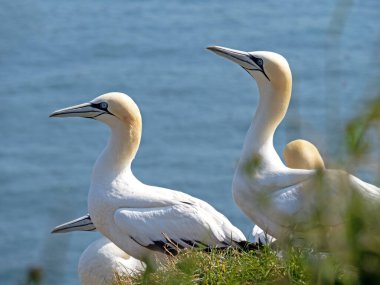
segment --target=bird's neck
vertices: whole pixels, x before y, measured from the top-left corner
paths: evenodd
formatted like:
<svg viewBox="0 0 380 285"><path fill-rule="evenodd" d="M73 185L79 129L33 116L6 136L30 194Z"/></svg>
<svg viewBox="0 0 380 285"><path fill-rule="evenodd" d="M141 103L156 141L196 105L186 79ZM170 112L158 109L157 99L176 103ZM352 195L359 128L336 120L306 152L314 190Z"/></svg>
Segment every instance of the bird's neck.
<svg viewBox="0 0 380 285"><path fill-rule="evenodd" d="M259 87L260 97L258 106L254 115L252 123L247 133L243 149L241 162L248 163L257 158L263 163L272 165L276 164L282 166L283 164L273 146L273 137L276 129L284 117L288 107L290 98L291 90L279 90L272 87L266 87Z"/></svg>
<svg viewBox="0 0 380 285"><path fill-rule="evenodd" d="M116 125L112 126L111 131L111 136L106 147L101 154L97 160L94 169L94 175L98 176L107 173L113 175L118 175L122 172L126 171L130 171L130 167L133 160L136 154L140 143L141 135L141 123L139 126L133 125L126 125L121 123Z"/></svg>

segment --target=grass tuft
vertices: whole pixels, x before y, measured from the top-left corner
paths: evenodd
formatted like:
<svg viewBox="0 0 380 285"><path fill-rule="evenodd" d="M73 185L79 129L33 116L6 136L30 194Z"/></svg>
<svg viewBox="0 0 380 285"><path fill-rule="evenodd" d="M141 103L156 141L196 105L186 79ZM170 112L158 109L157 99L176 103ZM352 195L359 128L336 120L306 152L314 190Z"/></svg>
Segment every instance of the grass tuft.
<svg viewBox="0 0 380 285"><path fill-rule="evenodd" d="M183 251L177 256L171 259L167 265L154 272L145 273L139 276L123 277L116 284L118 285L131 283L136 284L249 284L309 284L310 280L307 267L304 266L304 254L299 250L294 249L287 254L286 257L281 257L277 251L266 246L259 250L255 251L243 252L230 248L224 251L214 250L208 253L196 250L187 250Z"/></svg>

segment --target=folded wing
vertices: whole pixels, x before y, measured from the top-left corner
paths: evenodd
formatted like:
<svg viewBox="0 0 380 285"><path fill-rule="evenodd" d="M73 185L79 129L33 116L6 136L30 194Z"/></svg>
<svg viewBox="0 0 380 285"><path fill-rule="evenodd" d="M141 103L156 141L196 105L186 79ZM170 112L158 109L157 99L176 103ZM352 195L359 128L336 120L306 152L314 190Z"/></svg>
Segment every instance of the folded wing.
<svg viewBox="0 0 380 285"><path fill-rule="evenodd" d="M212 247L216 247L221 248L231 246L238 246L238 242L245 241L244 235L236 228L222 215L216 215L205 210L202 206L183 203L179 203L170 206L150 208L122 208L116 211L114 215L114 219L116 224L119 229L129 235L134 241L143 246L152 250L161 251L167 253L176 254L179 249L195 247L207 248Z"/></svg>

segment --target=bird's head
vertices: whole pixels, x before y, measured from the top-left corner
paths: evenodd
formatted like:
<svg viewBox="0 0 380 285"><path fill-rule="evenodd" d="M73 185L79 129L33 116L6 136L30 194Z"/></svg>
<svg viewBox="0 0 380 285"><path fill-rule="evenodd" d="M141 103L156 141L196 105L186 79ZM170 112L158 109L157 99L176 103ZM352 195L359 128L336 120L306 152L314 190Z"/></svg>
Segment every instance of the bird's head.
<svg viewBox="0 0 380 285"><path fill-rule="evenodd" d="M238 64L248 72L257 82L260 87L269 87L279 89L286 89L291 88L291 72L287 60L279 54L273 52L263 51L246 52L218 46L211 46L207 48L217 54Z"/></svg>
<svg viewBox="0 0 380 285"><path fill-rule="evenodd" d="M112 131L112 137L116 139L112 145L117 162L114 164L123 167L134 158L140 144L142 129L142 121L139 109L135 102L127 95L119 92L111 92L98 97L89 102L58 110L52 113L49 117L78 117L94 119L102 122L108 125Z"/></svg>
<svg viewBox="0 0 380 285"><path fill-rule="evenodd" d="M52 117L78 117L94 119L102 122L108 125L112 128L119 126L120 124L130 126L141 126L141 115L138 107L134 101L126 94L117 92L112 92L101 95L89 102L58 110L49 115Z"/></svg>

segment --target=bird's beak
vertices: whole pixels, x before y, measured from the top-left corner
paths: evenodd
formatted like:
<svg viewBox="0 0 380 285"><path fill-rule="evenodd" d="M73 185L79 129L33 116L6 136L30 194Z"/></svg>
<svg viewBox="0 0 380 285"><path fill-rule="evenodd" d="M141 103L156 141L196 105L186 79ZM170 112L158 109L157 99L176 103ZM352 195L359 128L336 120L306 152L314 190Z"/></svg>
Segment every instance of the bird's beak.
<svg viewBox="0 0 380 285"><path fill-rule="evenodd" d="M210 46L206 49L210 50L215 53L238 64L244 68L247 69L251 69L254 63L252 61L249 56L248 52L241 51L223 47L217 46Z"/></svg>
<svg viewBox="0 0 380 285"><path fill-rule="evenodd" d="M95 104L89 103L84 103L82 104L81 104L66 108L55 111L51 113L49 117L76 117L91 118L95 118L107 112L98 108L93 105Z"/></svg>
<svg viewBox="0 0 380 285"><path fill-rule="evenodd" d="M57 226L53 229L51 233L63 233L75 231L92 231L97 230L95 226L92 222L91 218L88 214L84 216L79 218L68 222Z"/></svg>

